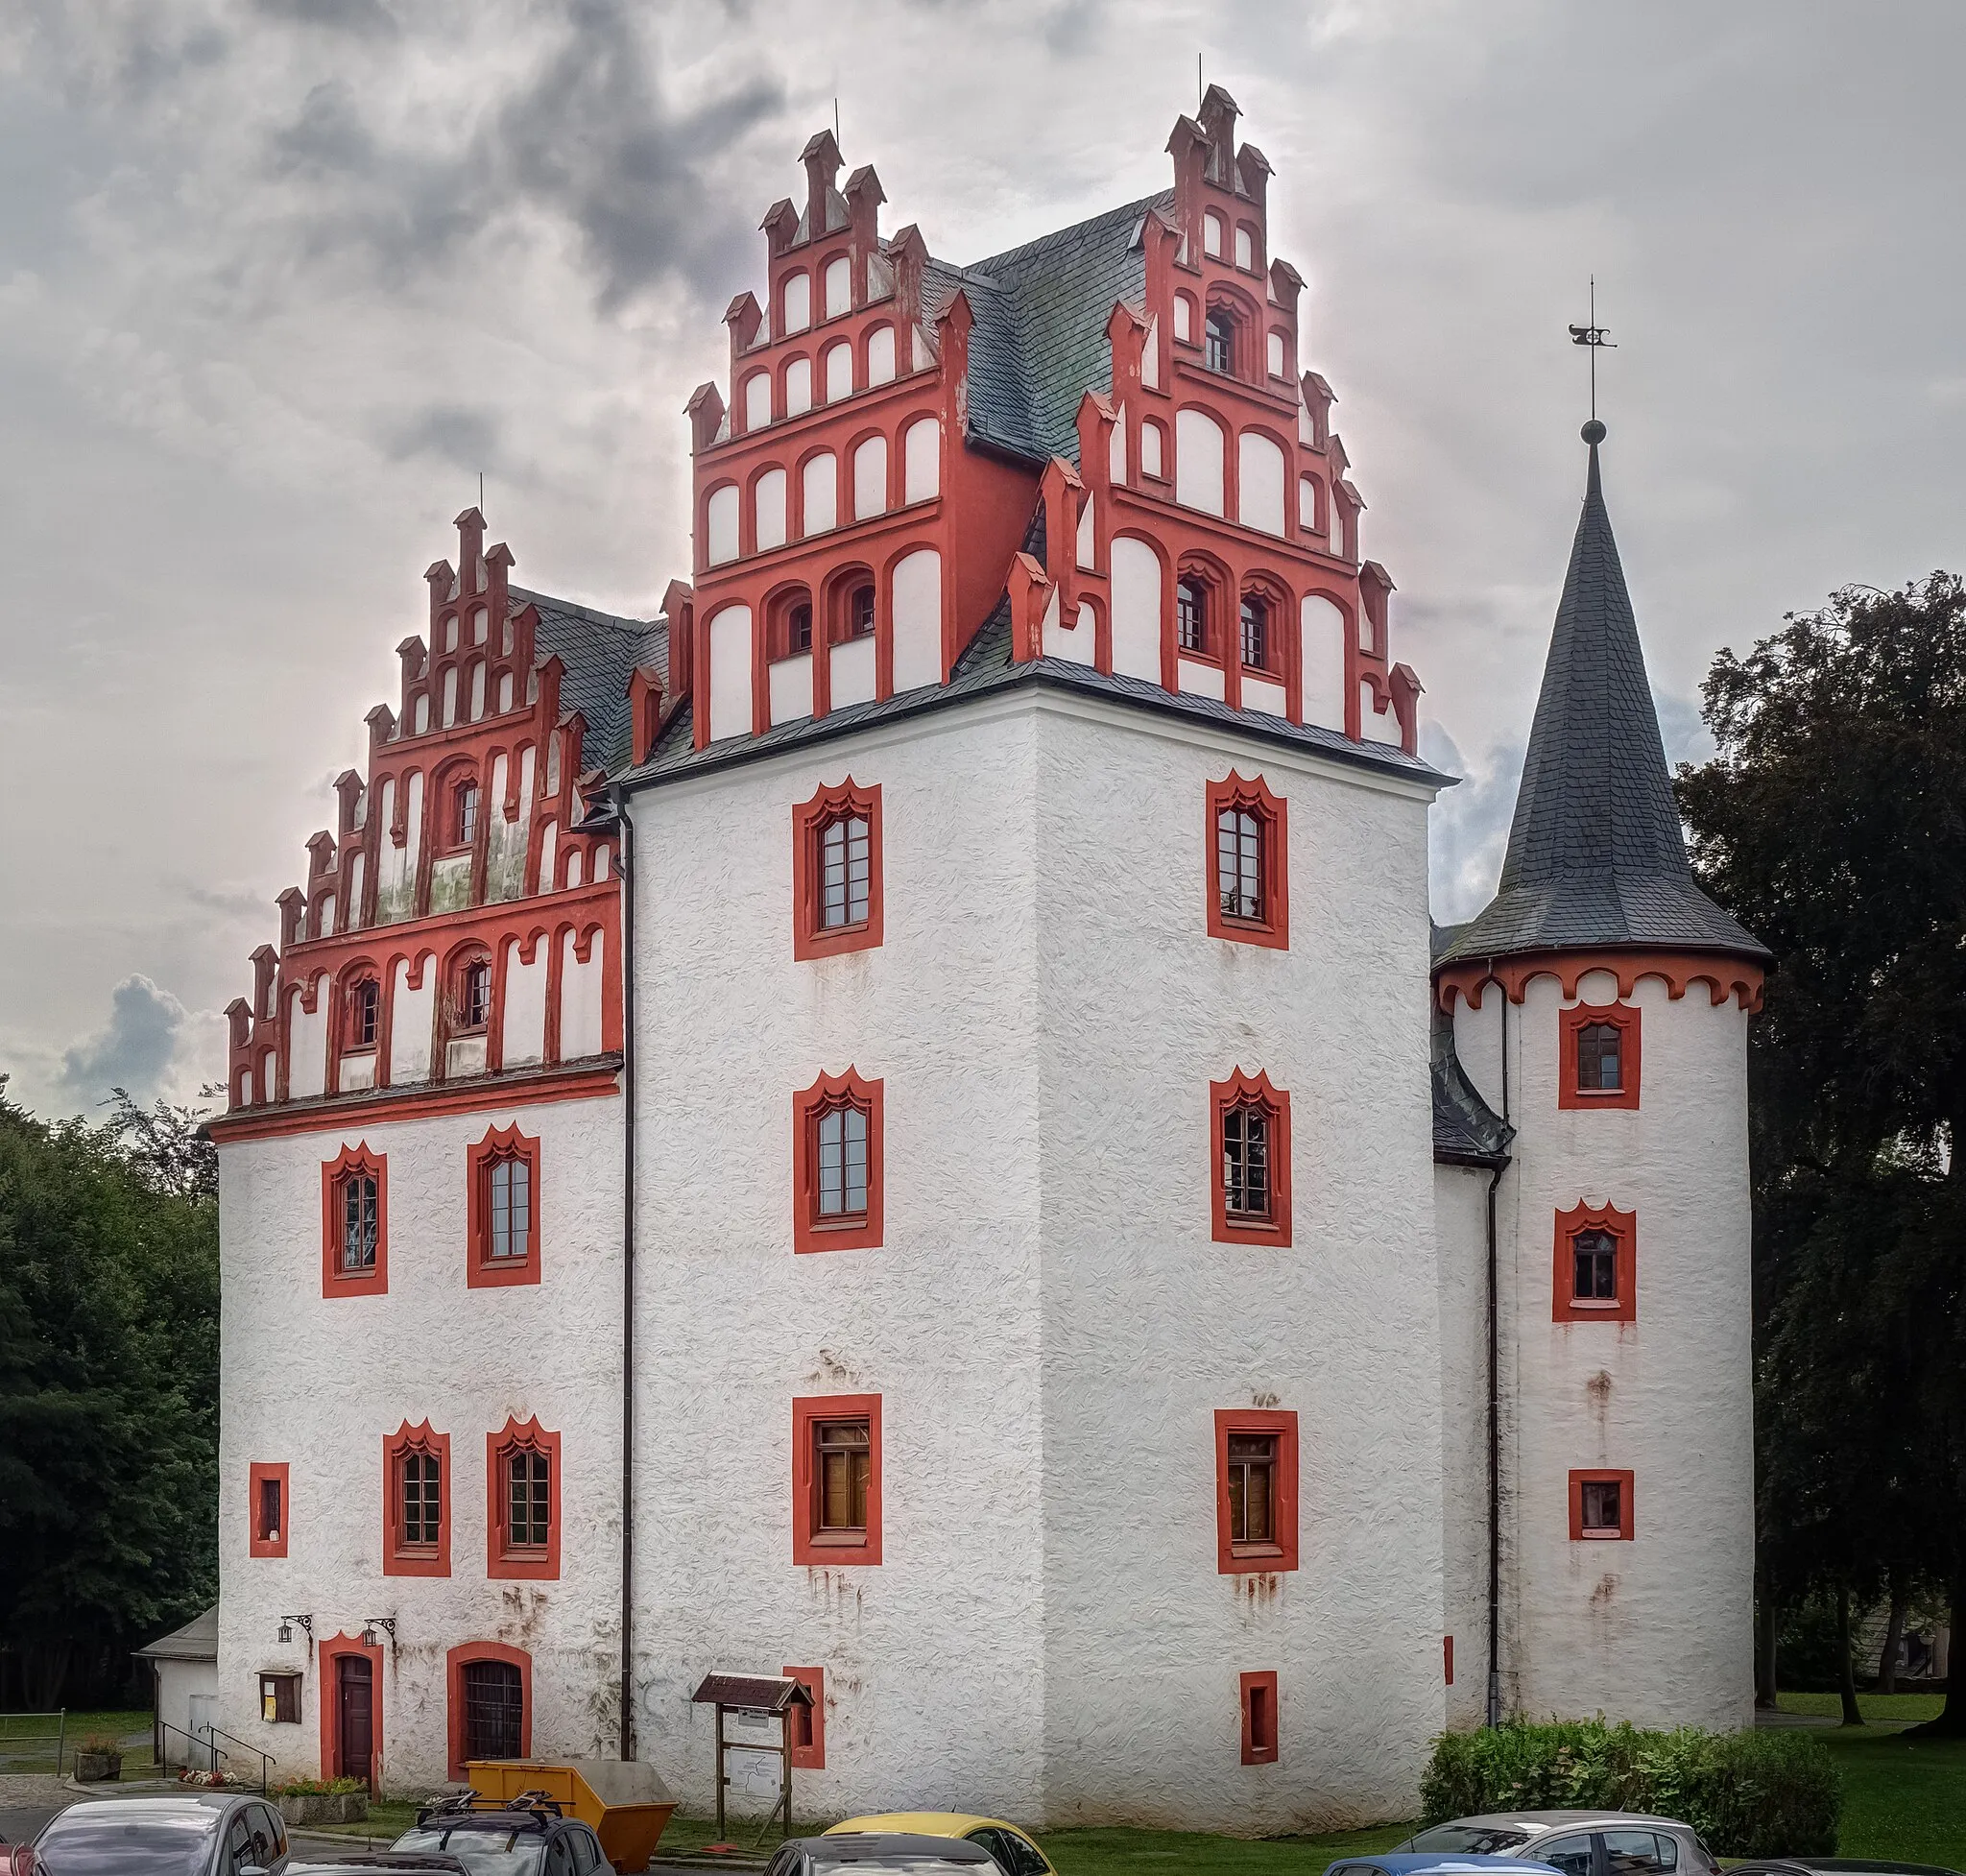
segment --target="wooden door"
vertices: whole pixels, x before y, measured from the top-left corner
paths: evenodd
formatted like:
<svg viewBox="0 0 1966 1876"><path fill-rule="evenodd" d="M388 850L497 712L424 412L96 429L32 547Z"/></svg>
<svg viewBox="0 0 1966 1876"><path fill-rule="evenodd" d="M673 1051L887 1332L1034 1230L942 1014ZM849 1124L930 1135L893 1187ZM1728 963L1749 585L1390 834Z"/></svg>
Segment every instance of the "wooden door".
<svg viewBox="0 0 1966 1876"><path fill-rule="evenodd" d="M365 1655L345 1654L336 1657L338 1715L337 1769L338 1775L359 1778L372 1785L373 1730L372 1666Z"/></svg>

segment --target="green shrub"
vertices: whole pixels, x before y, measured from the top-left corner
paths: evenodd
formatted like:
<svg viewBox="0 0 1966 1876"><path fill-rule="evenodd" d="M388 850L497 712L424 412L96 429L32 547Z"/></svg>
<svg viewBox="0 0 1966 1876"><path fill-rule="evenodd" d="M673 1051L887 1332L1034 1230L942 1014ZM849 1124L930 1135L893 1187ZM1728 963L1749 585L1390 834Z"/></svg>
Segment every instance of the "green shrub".
<svg viewBox="0 0 1966 1876"><path fill-rule="evenodd" d="M1425 1822L1498 1812L1570 1808L1646 1812L1682 1820L1694 1828L1717 1856L1834 1855L1842 1802L1839 1776L1827 1747L1803 1732L1778 1730L1717 1734L1690 1728L1652 1733L1599 1720L1536 1724L1516 1720L1494 1729L1441 1735L1421 1787Z"/></svg>
<svg viewBox="0 0 1966 1876"><path fill-rule="evenodd" d="M295 1778L269 1787L268 1793L271 1797L343 1795L368 1792L366 1781L352 1777L338 1777L331 1780Z"/></svg>

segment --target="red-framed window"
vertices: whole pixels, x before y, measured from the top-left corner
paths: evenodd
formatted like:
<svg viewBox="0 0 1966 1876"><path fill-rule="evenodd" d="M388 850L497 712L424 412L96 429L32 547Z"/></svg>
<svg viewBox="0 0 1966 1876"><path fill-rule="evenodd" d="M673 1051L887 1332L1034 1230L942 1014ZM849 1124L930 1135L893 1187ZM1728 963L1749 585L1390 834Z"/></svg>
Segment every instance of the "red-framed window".
<svg viewBox="0 0 1966 1876"><path fill-rule="evenodd" d="M1634 1474L1628 1470L1573 1470L1569 1474L1570 1534L1572 1541L1631 1541L1634 1536Z"/></svg>
<svg viewBox="0 0 1966 1876"><path fill-rule="evenodd" d="M484 1139L470 1149L468 1164L468 1286L473 1287L538 1284L540 1280L539 1209L539 1141L514 1127L491 1127Z"/></svg>
<svg viewBox="0 0 1966 1876"><path fill-rule="evenodd" d="M821 789L808 801L793 807L794 956L808 959L881 946L883 929L882 882L881 792L879 784L861 789L850 776L837 787Z"/></svg>
<svg viewBox="0 0 1966 1876"><path fill-rule="evenodd" d="M475 780L464 780L455 786L451 801L450 844L457 849L469 849L475 841L480 818L480 790Z"/></svg>
<svg viewBox="0 0 1966 1876"><path fill-rule="evenodd" d="M1555 1215L1552 1275L1552 1319L1556 1321L1603 1321L1627 1322L1636 1321L1636 1215L1612 1206L1596 1207L1582 1203Z"/></svg>
<svg viewBox="0 0 1966 1876"><path fill-rule="evenodd" d="M1245 1574L1297 1570L1299 1559L1298 1487L1298 1424L1295 1410L1238 1408L1215 1411L1218 1563L1219 1574Z"/></svg>
<svg viewBox="0 0 1966 1876"><path fill-rule="evenodd" d="M793 1240L795 1252L803 1253L880 1246L883 1233L883 1082L862 1077L851 1067L842 1076L821 1075L810 1087L793 1095Z"/></svg>
<svg viewBox="0 0 1966 1876"><path fill-rule="evenodd" d="M290 1466L288 1462L252 1462L249 1466L249 1554L252 1558L287 1556L290 1532Z"/></svg>
<svg viewBox="0 0 1966 1876"><path fill-rule="evenodd" d="M792 1404L792 1473L793 1561L810 1565L878 1564L881 1560L881 1398L877 1393L795 1398Z"/></svg>
<svg viewBox="0 0 1966 1876"><path fill-rule="evenodd" d="M1250 1077L1238 1068L1227 1081L1210 1083L1211 1239L1217 1242L1258 1243L1288 1248L1292 1240L1290 1179L1291 1141L1288 1093L1274 1088L1265 1072Z"/></svg>
<svg viewBox="0 0 1966 1876"><path fill-rule="evenodd" d="M1264 591L1244 591L1240 598L1238 617L1240 661L1245 668L1262 674L1271 674L1277 666L1280 647L1276 606Z"/></svg>
<svg viewBox="0 0 1966 1876"><path fill-rule="evenodd" d="M398 1576L448 1576L450 1573L450 1442L448 1434L433 1431L427 1419L413 1427L405 1419L396 1433L384 1438L384 1512L382 1574Z"/></svg>
<svg viewBox="0 0 1966 1876"><path fill-rule="evenodd" d="M372 975L363 974L348 985L344 1007L343 1050L372 1049L377 1046L380 1032L381 994L379 981Z"/></svg>
<svg viewBox="0 0 1966 1876"><path fill-rule="evenodd" d="M372 1153L365 1143L344 1148L335 1160L323 1166L323 1297L386 1293L388 1287L387 1187L386 1156Z"/></svg>
<svg viewBox="0 0 1966 1876"><path fill-rule="evenodd" d="M1246 781L1233 770L1223 781L1207 784L1208 933L1211 936L1276 949L1289 949L1287 800L1273 793L1260 776Z"/></svg>
<svg viewBox="0 0 1966 1876"><path fill-rule="evenodd" d="M824 1769L826 1766L825 1747L825 1677L823 1668L786 1666L780 1670L784 1676L798 1681L811 1697L810 1708L791 1707L787 1713L788 1742L793 1768L802 1769Z"/></svg>
<svg viewBox="0 0 1966 1876"><path fill-rule="evenodd" d="M465 952L452 960L449 971L446 1029L450 1038L485 1034L489 1028L493 996L492 961L489 952L481 949Z"/></svg>
<svg viewBox="0 0 1966 1876"><path fill-rule="evenodd" d="M561 1435L541 1429L536 1417L520 1423L509 1415L503 1430L487 1435L487 1476L489 1495L488 1575L493 1578L550 1580L560 1575L562 1479Z"/></svg>
<svg viewBox="0 0 1966 1876"><path fill-rule="evenodd" d="M460 1783L467 1779L467 1765L473 1760L531 1758L532 1660L529 1651L493 1641L476 1641L453 1647L446 1652L448 1777Z"/></svg>
<svg viewBox="0 0 1966 1876"><path fill-rule="evenodd" d="M1272 1671L1240 1673L1239 1681L1241 1761L1244 1765L1276 1764L1279 1754L1278 1674Z"/></svg>
<svg viewBox="0 0 1966 1876"><path fill-rule="evenodd" d="M1567 1110L1600 1108L1634 1110L1640 1106L1641 1012L1634 1004L1596 1006L1582 1004L1560 1012L1559 1109Z"/></svg>

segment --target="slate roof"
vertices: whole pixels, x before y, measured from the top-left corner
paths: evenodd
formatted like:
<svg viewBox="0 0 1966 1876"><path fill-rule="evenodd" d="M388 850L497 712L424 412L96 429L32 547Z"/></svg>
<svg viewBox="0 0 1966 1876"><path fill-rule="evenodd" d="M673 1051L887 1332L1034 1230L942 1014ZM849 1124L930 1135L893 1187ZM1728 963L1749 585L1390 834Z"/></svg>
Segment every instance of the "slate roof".
<svg viewBox="0 0 1966 1876"><path fill-rule="evenodd" d="M1150 210L1172 208L1173 193L1163 191L967 267L930 258L923 273L924 322L932 322L961 289L968 298L976 322L971 335L967 390L969 439L1041 463L1055 454L1078 461L1077 412L1085 391L1110 392L1112 377L1107 324L1115 301L1143 312L1145 257L1141 224Z"/></svg>
<svg viewBox="0 0 1966 1876"><path fill-rule="evenodd" d="M508 589L509 609L515 613L530 603L539 609L539 621L535 639L537 661L558 654L565 666L561 690L562 709L566 714L579 710L587 726L582 764L614 771L626 765L632 749L628 683L635 668L652 665L667 686L667 621L629 619L515 586Z"/></svg>
<svg viewBox="0 0 1966 1876"><path fill-rule="evenodd" d="M976 634L945 685L929 685L884 699L837 708L823 717L804 717L769 728L763 734L729 736L698 751L692 744L692 698L675 712L647 762L619 778L631 788L759 759L789 749L821 744L872 725L959 705L968 699L1032 684L1050 685L1187 718L1364 768L1435 786L1451 785L1451 779L1394 745L1348 740L1341 733L1249 710L1234 710L1216 699L1167 691L1159 685L1051 657L1016 663L1011 655L1010 606L1005 598Z"/></svg>
<svg viewBox="0 0 1966 1876"><path fill-rule="evenodd" d="M216 1661L218 1642L218 1609L215 1605L180 1628L132 1652L139 1658L157 1660Z"/></svg>
<svg viewBox="0 0 1966 1876"><path fill-rule="evenodd" d="M1592 440L1585 499L1556 617L1498 889L1489 906L1452 937L1441 963L1548 950L1644 946L1763 956L1764 948L1695 884L1674 802L1636 621L1602 494L1597 442Z"/></svg>
<svg viewBox="0 0 1966 1876"><path fill-rule="evenodd" d="M1430 1053L1433 1155L1436 1163L1495 1168L1507 1163L1516 1129L1490 1107L1459 1063L1452 1017L1436 1004L1431 1013ZM1431 934L1433 957L1437 963L1464 926L1434 927Z"/></svg>

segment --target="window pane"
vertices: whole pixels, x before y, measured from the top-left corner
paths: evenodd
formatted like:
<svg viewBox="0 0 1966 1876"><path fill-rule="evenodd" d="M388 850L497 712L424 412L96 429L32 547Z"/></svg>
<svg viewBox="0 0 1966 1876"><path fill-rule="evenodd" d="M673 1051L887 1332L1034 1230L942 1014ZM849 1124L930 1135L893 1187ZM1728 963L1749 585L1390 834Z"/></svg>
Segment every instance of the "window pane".
<svg viewBox="0 0 1966 1876"><path fill-rule="evenodd" d="M1584 1481L1581 1489L1582 1503L1582 1524L1587 1530L1618 1530L1621 1527L1621 1487L1619 1481Z"/></svg>
<svg viewBox="0 0 1966 1876"><path fill-rule="evenodd" d="M509 1455L509 1536L513 1546L544 1547L549 1541L549 1516L550 1462L546 1455L519 1448Z"/></svg>
<svg viewBox="0 0 1966 1876"><path fill-rule="evenodd" d="M377 1187L373 1176L350 1173L343 1182L342 1268L345 1273L359 1273L374 1269L377 1245Z"/></svg>
<svg viewBox="0 0 1966 1876"><path fill-rule="evenodd" d="M1594 1092L1618 1092L1621 1088L1620 1029L1615 1024L1595 1023L1583 1026L1577 1033L1577 1083L1581 1090Z"/></svg>
<svg viewBox="0 0 1966 1876"><path fill-rule="evenodd" d="M1254 813L1244 809L1223 808L1217 814L1218 885L1222 914L1227 917L1259 922L1264 917L1263 872L1263 842L1267 825Z"/></svg>
<svg viewBox="0 0 1966 1876"><path fill-rule="evenodd" d="M869 1115L865 1109L850 1106L830 1109L820 1117L817 1127L819 1214L824 1219L865 1215L868 1209L869 1155Z"/></svg>
<svg viewBox="0 0 1966 1876"><path fill-rule="evenodd" d="M1611 1235L1602 1231L1585 1231L1573 1238L1574 1266L1574 1300L1617 1300L1617 1242Z"/></svg>
<svg viewBox="0 0 1966 1876"><path fill-rule="evenodd" d="M523 1688L520 1668L506 1662L468 1662L462 1669L465 1714L465 1743L467 1759L518 1758L519 1754L523 1714Z"/></svg>
<svg viewBox="0 0 1966 1876"><path fill-rule="evenodd" d="M1260 1106L1245 1103L1227 1109L1223 1117L1223 1181L1226 1211L1236 1215L1267 1217L1270 1207L1267 1114Z"/></svg>

